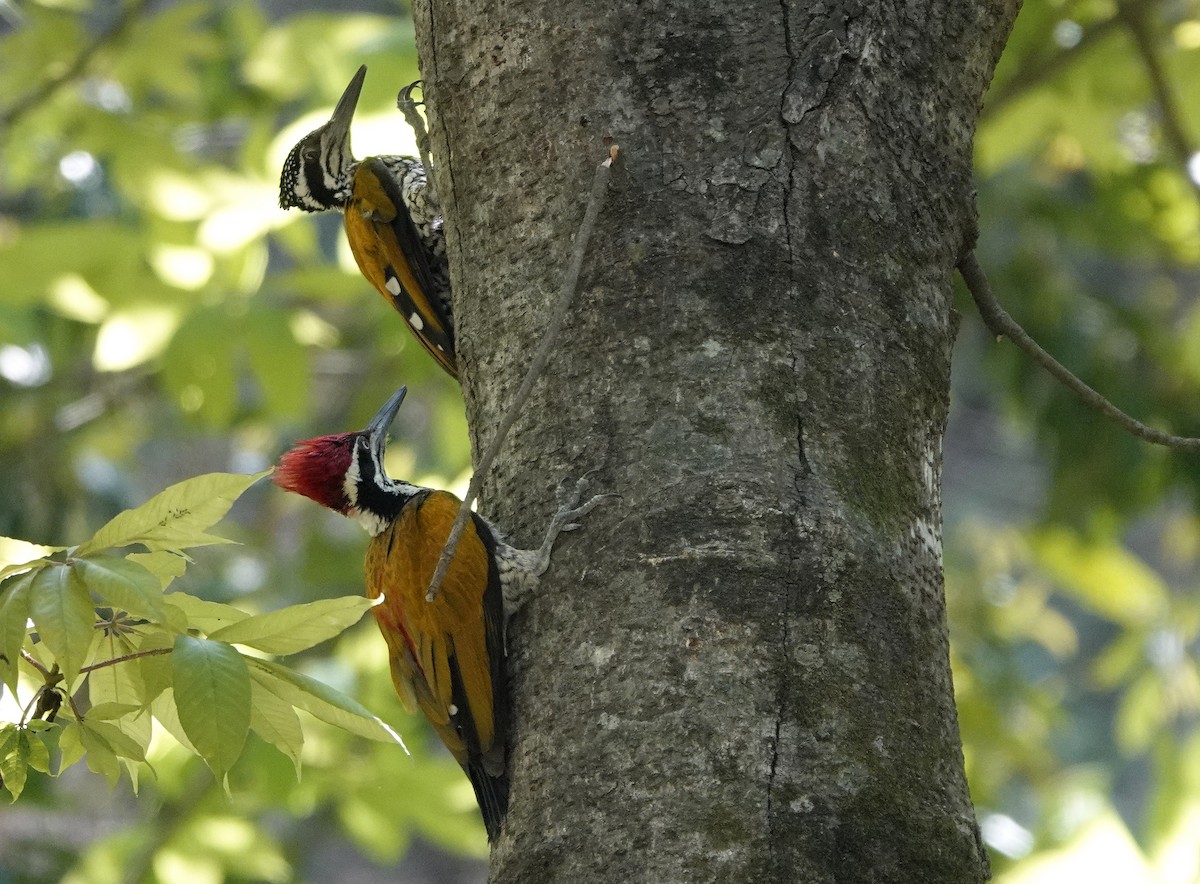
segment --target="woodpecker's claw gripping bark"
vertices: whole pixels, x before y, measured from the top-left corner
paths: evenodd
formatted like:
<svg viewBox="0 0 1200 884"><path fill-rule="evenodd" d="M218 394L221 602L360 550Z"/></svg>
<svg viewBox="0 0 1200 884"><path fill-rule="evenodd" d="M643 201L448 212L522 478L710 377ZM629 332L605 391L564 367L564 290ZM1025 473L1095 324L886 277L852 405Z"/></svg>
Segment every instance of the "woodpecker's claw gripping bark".
<svg viewBox="0 0 1200 884"><path fill-rule="evenodd" d="M406 105L415 108L425 105L423 100L416 100L412 98L412 93L417 89L423 89L423 80L416 80L400 90L397 96L397 108L403 110Z"/></svg>

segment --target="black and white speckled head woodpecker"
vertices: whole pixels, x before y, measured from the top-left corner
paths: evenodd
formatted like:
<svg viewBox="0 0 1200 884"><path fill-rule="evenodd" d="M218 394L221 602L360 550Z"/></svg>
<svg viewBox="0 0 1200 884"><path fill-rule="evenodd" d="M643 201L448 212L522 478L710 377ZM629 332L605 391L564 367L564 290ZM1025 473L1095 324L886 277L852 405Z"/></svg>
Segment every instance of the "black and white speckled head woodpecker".
<svg viewBox="0 0 1200 884"><path fill-rule="evenodd" d="M356 162L351 150L350 127L367 70L364 64L358 70L340 98L329 121L304 137L291 151L285 162L281 176L279 205L282 209L299 208L310 213L343 208L351 193Z"/></svg>

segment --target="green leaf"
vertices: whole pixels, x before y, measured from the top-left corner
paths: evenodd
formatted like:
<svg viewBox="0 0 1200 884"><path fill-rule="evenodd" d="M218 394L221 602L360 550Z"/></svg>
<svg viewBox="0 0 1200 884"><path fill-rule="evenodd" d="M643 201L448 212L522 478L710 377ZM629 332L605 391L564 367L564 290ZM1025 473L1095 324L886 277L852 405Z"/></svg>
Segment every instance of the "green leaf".
<svg viewBox="0 0 1200 884"><path fill-rule="evenodd" d="M364 612L374 606L375 602L362 596L347 596L291 606L280 610L248 617L234 624L209 633L210 639L246 645L273 654L292 654L306 649L337 635L361 619Z"/></svg>
<svg viewBox="0 0 1200 884"><path fill-rule="evenodd" d="M144 690L139 670L133 661L124 661L119 663L104 665L90 671L88 678L89 698L93 708L87 713L89 719L95 716L96 707L113 704L139 710L145 705ZM101 636L96 648L97 664L127 656L135 650L133 643L126 636Z"/></svg>
<svg viewBox="0 0 1200 884"><path fill-rule="evenodd" d="M214 473L191 478L167 488L141 506L119 514L76 550L76 556L83 556L101 549L121 547L139 542L151 551L165 550L176 551L196 546L234 542L204 532L224 516L237 498L252 484L270 472L265 471L254 475Z"/></svg>
<svg viewBox="0 0 1200 884"><path fill-rule="evenodd" d="M0 728L0 776L15 802L23 790L27 775L28 739L22 730L13 724L7 724Z"/></svg>
<svg viewBox="0 0 1200 884"><path fill-rule="evenodd" d="M63 549L62 547L52 547L35 544L15 538L0 536L0 579L26 569L33 569L44 567L46 562L40 560Z"/></svg>
<svg viewBox="0 0 1200 884"><path fill-rule="evenodd" d="M27 635L32 582L36 572L28 572L6 579L0 586L0 670L0 674L4 683L15 693L17 689L18 662L21 648Z"/></svg>
<svg viewBox="0 0 1200 884"><path fill-rule="evenodd" d="M182 612L186 619L187 628L199 629L207 634L248 618L249 614L232 606L200 599L183 592L173 592L164 599L168 606L173 607Z"/></svg>
<svg viewBox="0 0 1200 884"><path fill-rule="evenodd" d="M48 732L27 727L25 734L27 741L27 761L29 766L38 771L45 774L51 774L50 759L50 752L46 742Z"/></svg>
<svg viewBox="0 0 1200 884"><path fill-rule="evenodd" d="M176 639L172 656L174 696L181 726L193 745L219 778L223 777L240 755L244 746L250 723L250 678L246 662L236 650L226 643L185 636Z"/></svg>
<svg viewBox="0 0 1200 884"><path fill-rule="evenodd" d="M141 705L132 705L127 703L111 702L103 702L91 706L84 715L89 723L117 719L141 709Z"/></svg>
<svg viewBox="0 0 1200 884"><path fill-rule="evenodd" d="M111 722L103 721L93 721L89 718L81 723L85 733L90 732L101 737L117 756L138 761L145 761L145 748L134 739Z"/></svg>
<svg viewBox="0 0 1200 884"><path fill-rule="evenodd" d="M81 728L77 721L68 721L63 727L58 743L61 754L58 769L59 775L82 759L85 754L85 749L82 743Z"/></svg>
<svg viewBox="0 0 1200 884"><path fill-rule="evenodd" d="M165 590L177 578L184 574L190 560L186 555L164 550L159 550L154 552L144 553L130 553L125 558L129 561L136 562L156 576L160 582L160 589Z"/></svg>
<svg viewBox="0 0 1200 884"><path fill-rule="evenodd" d="M276 663L255 658L246 658L252 677L268 691L296 707L304 710L320 719L352 733L382 742L396 742L408 752L401 737L389 726L351 698L316 680Z"/></svg>
<svg viewBox="0 0 1200 884"><path fill-rule="evenodd" d="M172 667L169 653L138 657L132 665L136 665L142 686L142 702L148 704L172 683ZM156 630L145 634L138 643L136 650L140 652L173 648L175 636Z"/></svg>
<svg viewBox="0 0 1200 884"><path fill-rule="evenodd" d="M264 740L278 749L294 763L298 777L300 770L300 755L304 741L303 732L299 718L290 704L269 691L257 679L251 678L251 728Z"/></svg>
<svg viewBox="0 0 1200 884"><path fill-rule="evenodd" d="M89 591L99 596L113 606L134 615L161 622L165 616L162 600L162 591L159 578L140 564L123 558L109 555L98 555L93 557L73 559L71 566Z"/></svg>
<svg viewBox="0 0 1200 884"><path fill-rule="evenodd" d="M168 687L155 698L151 705L152 714L162 727L186 749L196 755L201 754L192 744L179 721L178 709L175 703L173 689Z"/></svg>
<svg viewBox="0 0 1200 884"><path fill-rule="evenodd" d="M88 768L94 772L104 776L113 787L119 780L121 768L115 751L105 734L81 720L79 724L79 741L85 753L84 758ZM97 727L104 724L97 722Z"/></svg>
<svg viewBox="0 0 1200 884"><path fill-rule="evenodd" d="M94 634L95 613L92 601L86 589L70 568L63 566L52 566L36 572L31 586L30 615L42 641L63 670L68 683L74 680L84 662Z"/></svg>

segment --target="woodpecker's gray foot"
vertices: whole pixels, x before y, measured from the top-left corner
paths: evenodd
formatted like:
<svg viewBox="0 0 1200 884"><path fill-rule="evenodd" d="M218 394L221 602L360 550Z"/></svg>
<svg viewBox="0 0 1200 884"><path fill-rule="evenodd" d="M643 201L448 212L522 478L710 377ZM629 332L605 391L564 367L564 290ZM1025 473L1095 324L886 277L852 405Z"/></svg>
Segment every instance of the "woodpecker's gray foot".
<svg viewBox="0 0 1200 884"><path fill-rule="evenodd" d="M593 496L580 506L579 502L586 493L590 485L590 477L600 470L594 469L586 473L576 481L567 477L562 480L556 490L556 497L559 507L558 511L552 519L550 528L547 535L547 540L551 545L558 533L573 531L581 527L578 521L606 498L621 496L614 493L606 493Z"/></svg>

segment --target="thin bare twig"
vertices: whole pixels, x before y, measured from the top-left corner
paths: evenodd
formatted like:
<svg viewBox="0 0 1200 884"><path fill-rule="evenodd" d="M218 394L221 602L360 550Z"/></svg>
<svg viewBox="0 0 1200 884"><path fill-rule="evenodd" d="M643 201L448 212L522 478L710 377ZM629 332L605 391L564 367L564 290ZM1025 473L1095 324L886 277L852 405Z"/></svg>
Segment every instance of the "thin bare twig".
<svg viewBox="0 0 1200 884"><path fill-rule="evenodd" d="M172 652L174 648L158 648L135 652L83 667L79 670L81 674L90 672L110 666L136 659L153 656L164 655Z"/></svg>
<svg viewBox="0 0 1200 884"><path fill-rule="evenodd" d="M958 268L987 328L998 337L1007 337L1016 345L1054 377L1087 406L1119 425L1131 434L1148 442L1186 451L1200 451L1200 438L1177 436L1152 428L1128 415L1080 379L1037 344L1003 308L995 298L985 273L973 251L960 260Z"/></svg>
<svg viewBox="0 0 1200 884"><path fill-rule="evenodd" d="M618 145L609 146L609 155L596 169L584 216L577 233L566 273L556 300L554 311L520 387L477 467L433 574L426 596L427 602L436 599L470 513L472 504L479 495L483 481L496 457L503 442L529 397L534 384L543 372L552 352L576 291L586 250L606 197L611 167L618 154Z"/></svg>
<svg viewBox="0 0 1200 884"><path fill-rule="evenodd" d="M0 113L0 130L10 128L16 120L41 104L60 88L77 78L84 72L96 54L107 45L117 39L147 7L152 0L134 0L124 8L110 27L98 35L82 49L78 55L59 73L44 80L25 95L17 99Z"/></svg>
<svg viewBox="0 0 1200 884"><path fill-rule="evenodd" d="M64 676L56 670L53 672L45 667L43 664L22 648L20 652L22 658L41 673L47 684L54 685L61 681Z"/></svg>

